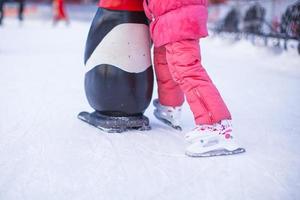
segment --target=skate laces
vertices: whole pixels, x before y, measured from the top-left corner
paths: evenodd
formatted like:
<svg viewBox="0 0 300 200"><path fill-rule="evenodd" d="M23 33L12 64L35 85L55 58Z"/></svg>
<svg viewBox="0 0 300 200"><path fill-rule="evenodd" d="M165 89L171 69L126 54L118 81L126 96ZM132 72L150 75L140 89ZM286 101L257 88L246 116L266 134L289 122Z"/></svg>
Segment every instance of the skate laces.
<svg viewBox="0 0 300 200"><path fill-rule="evenodd" d="M178 124L180 123L181 113L181 106L176 107L168 106L161 105L158 100L159 99L155 99L153 102L154 105L160 116L169 120L176 124Z"/></svg>
<svg viewBox="0 0 300 200"><path fill-rule="evenodd" d="M219 133L217 134L222 135L226 138L224 139L231 139L233 138L231 132L232 134L232 125L230 120L222 120L221 122L213 124L214 125L198 125L198 127L196 127L196 130L200 132L201 135L201 132L206 132Z"/></svg>
<svg viewBox="0 0 300 200"><path fill-rule="evenodd" d="M181 107L175 107L165 106L167 110L166 111L171 118L176 119L180 119L181 115Z"/></svg>

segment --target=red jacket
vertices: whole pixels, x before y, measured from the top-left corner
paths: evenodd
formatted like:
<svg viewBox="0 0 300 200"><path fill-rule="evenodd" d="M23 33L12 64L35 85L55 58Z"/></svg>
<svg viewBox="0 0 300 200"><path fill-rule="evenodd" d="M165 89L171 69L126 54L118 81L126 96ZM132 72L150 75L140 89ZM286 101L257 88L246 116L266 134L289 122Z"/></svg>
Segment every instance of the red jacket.
<svg viewBox="0 0 300 200"><path fill-rule="evenodd" d="M136 11L143 11L143 0L100 0L98 5L99 7L114 10L119 10Z"/></svg>
<svg viewBox="0 0 300 200"><path fill-rule="evenodd" d="M164 45L168 43L182 40L187 39L198 39L204 37L208 35L207 28L207 0L144 0L144 9L147 16L151 21L150 28L150 32L155 46L158 47Z"/></svg>

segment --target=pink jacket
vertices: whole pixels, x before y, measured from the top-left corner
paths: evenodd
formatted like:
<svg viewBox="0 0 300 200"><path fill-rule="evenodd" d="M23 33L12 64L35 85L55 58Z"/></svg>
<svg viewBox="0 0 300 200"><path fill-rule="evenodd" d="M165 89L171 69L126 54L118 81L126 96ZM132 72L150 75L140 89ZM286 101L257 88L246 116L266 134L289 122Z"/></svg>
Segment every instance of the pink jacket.
<svg viewBox="0 0 300 200"><path fill-rule="evenodd" d="M144 9L147 16L151 21L150 26L150 32L155 46L158 47L164 45L168 43L182 40L187 39L198 39L202 37L208 36L206 22L207 24L207 0L144 0Z"/></svg>

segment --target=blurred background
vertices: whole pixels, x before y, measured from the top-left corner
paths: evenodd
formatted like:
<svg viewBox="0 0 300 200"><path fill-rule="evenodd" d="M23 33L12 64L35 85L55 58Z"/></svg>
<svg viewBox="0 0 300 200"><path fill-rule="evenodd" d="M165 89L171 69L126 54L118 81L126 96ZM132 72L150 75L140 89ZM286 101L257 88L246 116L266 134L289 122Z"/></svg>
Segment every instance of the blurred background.
<svg viewBox="0 0 300 200"><path fill-rule="evenodd" d="M294 0L209 0L209 27L212 33L225 35L232 38L239 39L243 37L249 38L248 35L256 36L256 39L262 39L266 46L271 39L271 46L280 47L286 49L291 46L300 53L299 39L300 37L300 1ZM2 9L1 16L3 24L4 18L17 17L21 20L31 19L30 18L46 20L53 20L54 23L60 20L65 20L68 24L70 20L91 21L97 8L98 0L9 0L0 0ZM252 41L255 45L254 37L252 37ZM289 41L294 44L288 45Z"/></svg>
<svg viewBox="0 0 300 200"><path fill-rule="evenodd" d="M300 1L294 0L219 0L221 1L212 0L209 9L209 28L216 33L233 33L236 39L243 37L249 38L249 34L254 45L255 43L255 39L259 38L263 40L265 45L268 45L268 40L272 40L272 46L281 47L287 49L289 45L287 41L294 41L294 46L300 54L300 47L298 42L300 38Z"/></svg>

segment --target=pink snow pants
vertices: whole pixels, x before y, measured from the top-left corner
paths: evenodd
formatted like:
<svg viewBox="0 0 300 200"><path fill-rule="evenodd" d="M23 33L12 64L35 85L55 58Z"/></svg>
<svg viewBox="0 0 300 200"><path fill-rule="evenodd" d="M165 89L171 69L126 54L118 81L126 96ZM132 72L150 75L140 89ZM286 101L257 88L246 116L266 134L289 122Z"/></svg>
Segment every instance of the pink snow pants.
<svg viewBox="0 0 300 200"><path fill-rule="evenodd" d="M177 42L169 43L163 46L154 48L154 63L158 86L158 93L159 101L162 105L169 106L181 106L184 101L184 94L193 113L196 124L211 124L219 122L224 119L231 119L231 115L220 94L204 68L202 67L201 62L199 40L183 40Z"/></svg>

